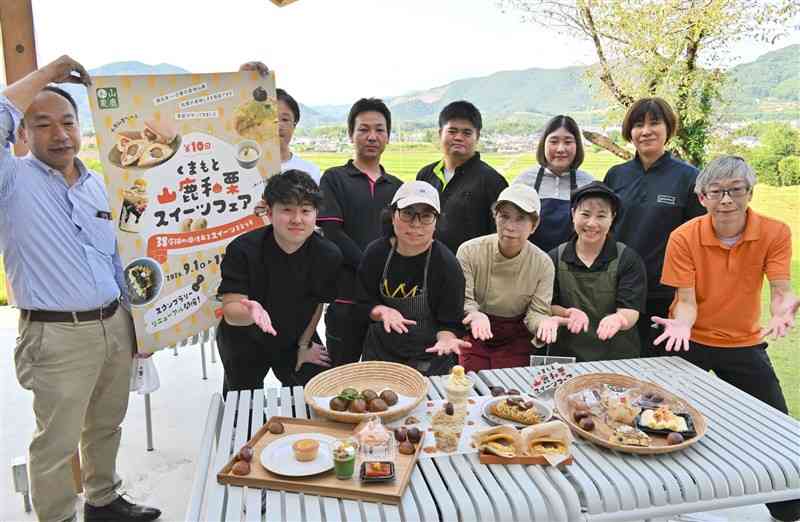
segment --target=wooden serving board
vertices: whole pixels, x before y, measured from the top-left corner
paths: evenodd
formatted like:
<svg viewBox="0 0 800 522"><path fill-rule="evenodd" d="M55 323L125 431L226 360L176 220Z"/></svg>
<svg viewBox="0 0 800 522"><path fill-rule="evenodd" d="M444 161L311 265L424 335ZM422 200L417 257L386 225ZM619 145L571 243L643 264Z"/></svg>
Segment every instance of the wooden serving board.
<svg viewBox="0 0 800 522"><path fill-rule="evenodd" d="M340 438L346 438L353 435L354 425L286 417L274 416L245 444L253 448L254 454L251 463L251 472L245 476L234 475L231 470L235 461L235 455L217 474L218 482L222 484L298 492L356 500L362 500L398 504L408 484L422 446L418 443L416 454L406 455L397 452L395 462L395 481L371 484L362 484L358 477L361 461L357 457L355 474L348 480L336 479L333 469L318 475L297 478L278 475L266 470L261 463L261 452L270 443L288 435L307 433L318 433ZM284 433L275 435L269 432L266 428L270 421L277 421L282 423L285 429ZM240 448L236 448L237 454Z"/></svg>
<svg viewBox="0 0 800 522"><path fill-rule="evenodd" d="M654 383L639 380L626 375L607 373L591 373L574 377L557 388L554 399L556 407L562 420L569 425L572 431L581 437L601 446L623 452L637 454L659 454L681 450L695 443L706 434L706 421L702 414L683 399ZM573 414L574 409L569 400L570 396L584 389L600 387L605 384L628 388L637 388L643 392L656 393L664 397L666 403L690 414L695 427L696 435L679 444L673 445L668 444L665 435L648 433L651 443L647 447L619 444L608 439L613 432L613 428L607 424L602 416L591 415L596 427L593 431L585 431L574 421Z"/></svg>
<svg viewBox="0 0 800 522"><path fill-rule="evenodd" d="M479 452L479 460L481 464L524 464L549 465L549 462L542 456L521 456L510 458L505 458L489 453ZM559 467L563 465L571 465L574 461L573 457L570 455L567 459L558 464Z"/></svg>

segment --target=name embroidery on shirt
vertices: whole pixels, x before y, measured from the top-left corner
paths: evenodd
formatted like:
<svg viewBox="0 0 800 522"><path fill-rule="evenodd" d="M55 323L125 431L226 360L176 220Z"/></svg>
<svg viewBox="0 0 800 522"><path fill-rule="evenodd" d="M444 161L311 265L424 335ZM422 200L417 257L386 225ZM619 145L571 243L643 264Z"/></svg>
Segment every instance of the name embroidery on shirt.
<svg viewBox="0 0 800 522"><path fill-rule="evenodd" d="M677 205L677 199L675 196L669 195L657 195L657 203L665 204L675 206Z"/></svg>

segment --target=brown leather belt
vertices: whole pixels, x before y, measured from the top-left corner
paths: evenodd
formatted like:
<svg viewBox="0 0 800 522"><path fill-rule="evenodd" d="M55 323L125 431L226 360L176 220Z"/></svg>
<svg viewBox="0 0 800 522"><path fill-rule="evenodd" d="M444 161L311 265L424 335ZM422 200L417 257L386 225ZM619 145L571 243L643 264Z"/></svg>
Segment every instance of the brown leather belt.
<svg viewBox="0 0 800 522"><path fill-rule="evenodd" d="M37 310L22 310L22 313L27 315L28 320L42 322L81 322L101 320L106 319L114 315L120 303L116 300L108 305L94 310L75 312L49 311Z"/></svg>

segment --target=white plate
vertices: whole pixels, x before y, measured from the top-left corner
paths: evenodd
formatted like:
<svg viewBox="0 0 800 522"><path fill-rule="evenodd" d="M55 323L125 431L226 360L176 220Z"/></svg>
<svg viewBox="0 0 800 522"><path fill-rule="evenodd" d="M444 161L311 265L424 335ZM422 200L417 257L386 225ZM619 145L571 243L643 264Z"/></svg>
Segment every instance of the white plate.
<svg viewBox="0 0 800 522"><path fill-rule="evenodd" d="M261 464L269 471L283 476L294 477L300 477L318 474L329 470L333 468L332 444L338 439L328 435L316 433L305 433L285 436L272 442L261 451ZM300 439L314 439L320 442L317 458L312 461L302 462L296 460L292 448L293 443Z"/></svg>
<svg viewBox="0 0 800 522"><path fill-rule="evenodd" d="M507 424L519 428L526 428L528 425L499 417L491 413L491 406L501 400L513 397L521 397L527 401L533 402L534 406L537 410L542 422L547 422L553 416L552 408L542 402L527 395L507 395L494 398L485 402L482 411L482 415L490 424L495 425Z"/></svg>

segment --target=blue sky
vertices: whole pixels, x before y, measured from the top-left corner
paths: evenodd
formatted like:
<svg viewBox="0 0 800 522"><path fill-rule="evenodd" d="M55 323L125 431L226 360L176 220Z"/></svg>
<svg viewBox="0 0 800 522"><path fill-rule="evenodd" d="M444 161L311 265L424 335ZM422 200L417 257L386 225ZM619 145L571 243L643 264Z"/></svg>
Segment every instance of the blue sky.
<svg viewBox="0 0 800 522"><path fill-rule="evenodd" d="M115 0L33 0L39 65L44 64L66 53L91 68L115 61L136 60L151 64L166 62L198 73L234 70L244 61L259 59L276 70L279 85L289 90L302 102L313 105L348 103L359 97L398 95L413 90L434 87L461 78L491 74L497 71L534 67L551 68L594 63L594 50L588 43L551 32L522 22L518 13L502 13L494 0L302 0L280 9L267 0L136 0L128 3ZM765 52L800 41L800 30L773 46L744 42L732 50L729 64L750 61Z"/></svg>

